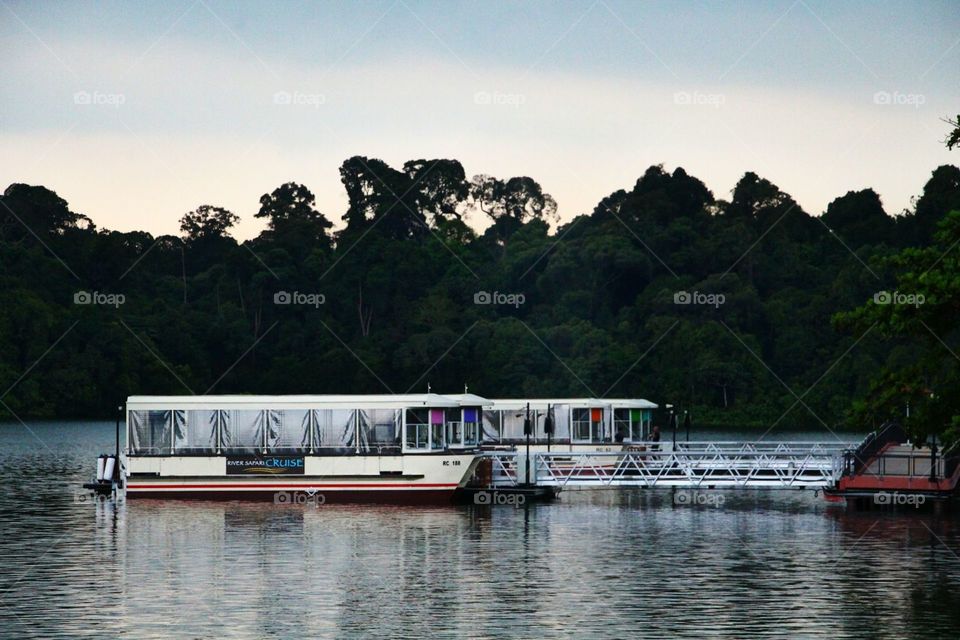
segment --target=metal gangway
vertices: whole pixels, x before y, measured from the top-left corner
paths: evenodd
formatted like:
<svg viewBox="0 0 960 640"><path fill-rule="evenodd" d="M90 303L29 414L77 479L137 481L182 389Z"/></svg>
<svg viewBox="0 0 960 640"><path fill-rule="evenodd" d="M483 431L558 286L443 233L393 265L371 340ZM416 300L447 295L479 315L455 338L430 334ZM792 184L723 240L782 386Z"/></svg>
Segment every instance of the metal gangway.
<svg viewBox="0 0 960 640"><path fill-rule="evenodd" d="M530 451L529 457L522 446L515 451L488 451L483 454L492 463L492 488L511 488L525 486L568 488L613 488L620 487L708 489L760 488L771 489L819 489L834 486L843 472L843 453L855 444L803 442L684 442L675 444L626 446L620 451Z"/></svg>

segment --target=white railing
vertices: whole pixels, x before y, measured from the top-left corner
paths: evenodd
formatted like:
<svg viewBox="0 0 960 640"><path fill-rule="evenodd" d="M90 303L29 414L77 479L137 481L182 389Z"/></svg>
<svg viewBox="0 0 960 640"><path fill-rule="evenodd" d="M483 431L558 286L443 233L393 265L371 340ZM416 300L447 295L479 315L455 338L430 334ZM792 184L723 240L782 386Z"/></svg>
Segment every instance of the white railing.
<svg viewBox="0 0 960 640"><path fill-rule="evenodd" d="M493 486L516 486L524 483L529 467L530 483L541 486L566 487L638 487L727 488L822 488L835 484L842 470L842 452L847 446L816 443L678 443L673 451L658 450L607 452L532 452L528 460L523 450L502 452L486 452L484 456L492 460Z"/></svg>

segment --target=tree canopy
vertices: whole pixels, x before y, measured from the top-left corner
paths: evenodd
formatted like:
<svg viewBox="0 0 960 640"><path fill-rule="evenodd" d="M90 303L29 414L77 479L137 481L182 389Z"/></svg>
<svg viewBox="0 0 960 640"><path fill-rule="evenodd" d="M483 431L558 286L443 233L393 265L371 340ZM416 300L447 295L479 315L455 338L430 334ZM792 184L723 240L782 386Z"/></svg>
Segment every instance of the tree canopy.
<svg viewBox="0 0 960 640"><path fill-rule="evenodd" d="M414 159L395 169L377 158L353 156L339 168L348 203L336 231L307 186L289 181L261 197L256 215L267 223L260 236L240 243L231 235L238 215L214 205L202 204L181 218L182 238L98 228L48 187L12 184L0 199L0 390L0 409L21 416L106 416L128 394L259 392L270 393L393 392L470 389L489 396L576 396L643 397L692 410L696 423L763 427L873 425L903 411L904 393L914 399L916 420L942 432L958 412L945 398L956 397L958 337L950 324L957 302L960 189L960 168L948 165L934 169L911 210L893 217L870 188L839 195L819 217L808 213L781 187L750 171L744 175L724 200L681 168L650 167L633 183L602 198L593 210L560 223L554 198L532 177L469 176L454 159ZM873 303L879 292L923 294L923 306Z"/></svg>

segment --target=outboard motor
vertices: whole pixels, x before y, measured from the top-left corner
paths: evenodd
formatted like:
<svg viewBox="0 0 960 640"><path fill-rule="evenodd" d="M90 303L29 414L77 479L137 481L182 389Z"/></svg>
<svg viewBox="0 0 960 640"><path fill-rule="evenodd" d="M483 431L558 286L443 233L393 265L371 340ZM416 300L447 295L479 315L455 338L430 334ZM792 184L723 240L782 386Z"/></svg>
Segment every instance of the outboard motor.
<svg viewBox="0 0 960 640"><path fill-rule="evenodd" d="M105 457L103 481L106 482L112 483L114 479L114 474L116 466L116 459L114 455L109 455Z"/></svg>
<svg viewBox="0 0 960 640"><path fill-rule="evenodd" d="M94 481L83 484L83 488L92 491L99 496L108 496L112 494L115 488L123 489L123 471L120 461L120 424L124 408L121 404L117 409L117 414L115 432L115 451L114 455L104 454L98 456L96 464L96 475Z"/></svg>
<svg viewBox="0 0 960 640"><path fill-rule="evenodd" d="M84 484L83 487L92 491L98 495L108 495L112 493L115 479L115 472L117 468L115 455L102 454L97 458L96 469L96 478L94 482Z"/></svg>

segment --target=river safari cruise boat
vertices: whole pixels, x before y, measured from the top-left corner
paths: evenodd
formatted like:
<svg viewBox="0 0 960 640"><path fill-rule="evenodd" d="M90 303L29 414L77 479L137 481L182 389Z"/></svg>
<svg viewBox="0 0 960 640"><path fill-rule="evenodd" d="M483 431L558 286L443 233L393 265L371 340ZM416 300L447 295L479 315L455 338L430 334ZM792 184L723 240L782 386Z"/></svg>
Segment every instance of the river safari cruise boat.
<svg viewBox="0 0 960 640"><path fill-rule="evenodd" d="M276 502L293 501L301 494L321 497L323 502L351 501L413 503L444 503L452 500L455 490L466 483L477 462L481 413L486 400L471 394L458 399L431 393L416 395L178 396L133 396L126 403L126 440L122 464L127 498L272 499Z"/></svg>
<svg viewBox="0 0 960 640"><path fill-rule="evenodd" d="M530 452L562 451L580 452L597 451L618 451L631 446L641 446L648 441L652 430L652 412L659 406L645 399L560 398L556 399L492 399L484 406L482 423L481 446L486 449L505 449L527 444L524 427L528 406L532 430ZM548 427L552 422L552 434Z"/></svg>

